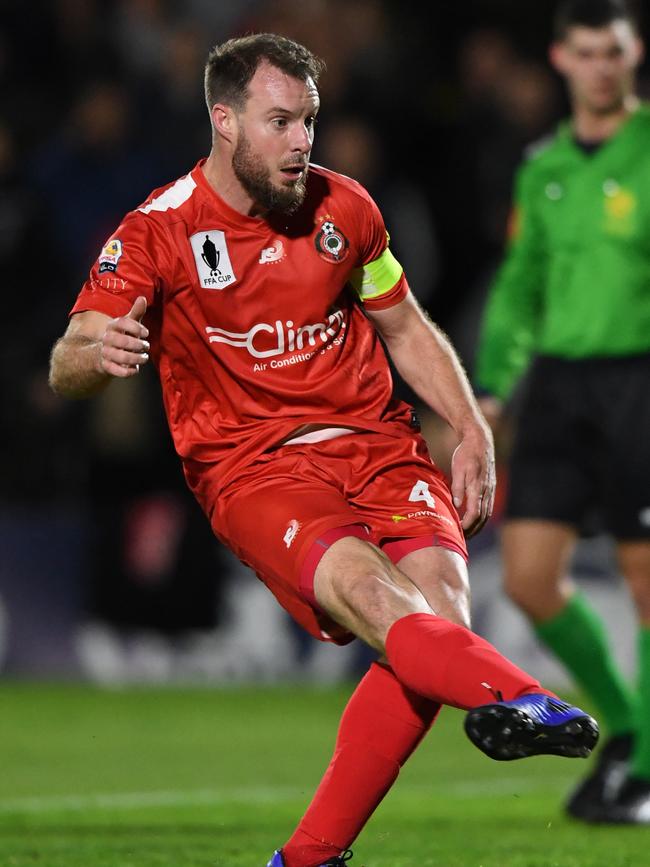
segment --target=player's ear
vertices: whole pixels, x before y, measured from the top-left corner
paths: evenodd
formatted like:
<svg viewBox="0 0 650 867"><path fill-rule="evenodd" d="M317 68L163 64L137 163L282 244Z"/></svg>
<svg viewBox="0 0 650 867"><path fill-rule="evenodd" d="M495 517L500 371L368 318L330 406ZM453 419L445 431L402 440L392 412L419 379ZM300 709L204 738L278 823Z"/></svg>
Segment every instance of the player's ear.
<svg viewBox="0 0 650 867"><path fill-rule="evenodd" d="M564 74L568 71L569 57L565 43L561 42L554 42L550 45L548 53L549 60L554 69L560 74Z"/></svg>
<svg viewBox="0 0 650 867"><path fill-rule="evenodd" d="M643 62L645 58L645 45L643 41L640 37L636 36L634 40L632 52L633 52L633 64L635 68Z"/></svg>
<svg viewBox="0 0 650 867"><path fill-rule="evenodd" d="M211 114L212 121L215 132L220 136L230 142L233 141L236 134L236 117L233 109L229 106L221 103L217 103L212 107Z"/></svg>

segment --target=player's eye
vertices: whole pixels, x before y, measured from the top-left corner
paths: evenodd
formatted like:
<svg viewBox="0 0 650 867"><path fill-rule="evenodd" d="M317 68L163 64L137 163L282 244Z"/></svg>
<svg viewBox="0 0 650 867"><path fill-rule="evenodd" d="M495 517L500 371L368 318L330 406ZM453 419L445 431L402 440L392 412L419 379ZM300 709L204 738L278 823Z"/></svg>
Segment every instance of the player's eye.
<svg viewBox="0 0 650 867"><path fill-rule="evenodd" d="M305 119L305 126L309 129L313 129L315 126L317 122L317 118L314 116L310 116Z"/></svg>
<svg viewBox="0 0 650 867"><path fill-rule="evenodd" d="M283 129L287 126L288 122L287 118L281 117L277 117L272 120L272 124L275 128L279 129Z"/></svg>

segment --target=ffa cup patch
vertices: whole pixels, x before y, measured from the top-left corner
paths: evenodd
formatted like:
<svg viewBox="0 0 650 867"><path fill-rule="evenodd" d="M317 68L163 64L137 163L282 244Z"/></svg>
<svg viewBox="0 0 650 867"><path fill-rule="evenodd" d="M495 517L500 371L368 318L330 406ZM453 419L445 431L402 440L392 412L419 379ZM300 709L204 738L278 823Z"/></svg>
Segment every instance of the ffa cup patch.
<svg viewBox="0 0 650 867"><path fill-rule="evenodd" d="M342 232L330 220L324 221L321 228L315 238L315 246L318 253L325 260L332 263L339 263L345 260L349 252L349 242Z"/></svg>
<svg viewBox="0 0 650 867"><path fill-rule="evenodd" d="M118 263L123 251L121 240L114 238L107 242L103 248L98 259L99 267L99 274L107 271L114 272L116 271Z"/></svg>
<svg viewBox="0 0 650 867"><path fill-rule="evenodd" d="M220 230L204 230L194 234L189 239L193 252L200 284L206 289L221 290L237 281L229 255L224 232Z"/></svg>

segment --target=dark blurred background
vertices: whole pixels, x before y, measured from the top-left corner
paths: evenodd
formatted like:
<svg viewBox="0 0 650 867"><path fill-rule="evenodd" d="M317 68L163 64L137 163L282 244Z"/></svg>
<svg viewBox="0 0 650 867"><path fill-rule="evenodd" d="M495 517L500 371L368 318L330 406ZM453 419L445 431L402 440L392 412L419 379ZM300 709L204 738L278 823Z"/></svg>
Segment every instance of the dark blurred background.
<svg viewBox="0 0 650 867"><path fill-rule="evenodd" d="M394 0L183 0L56 0L26 3L0 3L0 273L6 314L0 361L0 671L10 676L87 677L100 681L316 677L335 679L364 664L363 650L330 652L298 634L265 591L211 537L207 522L186 491L162 414L155 377L151 371L86 403L62 402L47 389L49 348L65 329L69 310L94 258L125 212L137 206L155 188L189 171L210 148L210 128L202 92L202 69L210 46L250 31L275 31L300 40L327 60L313 160L360 179L379 203L391 235L391 244L422 304L452 337L470 371L478 321L489 279L501 255L514 170L527 144L549 132L568 109L561 85L545 61L556 3L549 0L441 0L428 6ZM494 544L494 523L474 545L477 622L484 632L505 612L492 610L499 574ZM434 418L424 422L433 452L445 466L451 442ZM642 70L640 93L650 95L648 64ZM645 35L650 31L648 9L637 6ZM528 634L511 611L513 637ZM607 556L593 557L595 577Z"/></svg>

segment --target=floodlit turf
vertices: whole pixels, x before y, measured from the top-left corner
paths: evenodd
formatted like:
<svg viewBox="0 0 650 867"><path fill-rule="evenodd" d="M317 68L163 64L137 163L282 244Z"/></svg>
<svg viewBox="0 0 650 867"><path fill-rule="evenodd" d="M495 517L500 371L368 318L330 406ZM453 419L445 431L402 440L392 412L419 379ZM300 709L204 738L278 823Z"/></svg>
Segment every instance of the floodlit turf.
<svg viewBox="0 0 650 867"><path fill-rule="evenodd" d="M338 718L349 690L300 688L234 689L138 689L103 691L85 687L8 684L0 688L0 866L9 867L263 867L275 846L282 844L303 809L329 755ZM496 764L477 752L463 736L461 713L447 710L357 842L351 867L586 867L628 867L650 863L650 829L587 828L562 817L561 798L588 765L585 761L553 758Z"/></svg>

